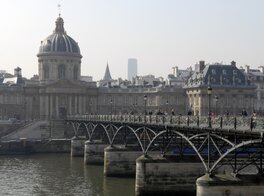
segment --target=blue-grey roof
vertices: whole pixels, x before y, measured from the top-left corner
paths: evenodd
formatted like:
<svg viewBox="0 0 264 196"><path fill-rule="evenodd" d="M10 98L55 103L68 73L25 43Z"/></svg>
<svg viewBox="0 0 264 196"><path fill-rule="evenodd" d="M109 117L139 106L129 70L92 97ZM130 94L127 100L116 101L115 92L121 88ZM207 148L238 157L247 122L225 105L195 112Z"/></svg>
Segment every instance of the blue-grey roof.
<svg viewBox="0 0 264 196"><path fill-rule="evenodd" d="M41 42L41 45L39 49L39 54L45 53L56 52L63 52L80 54L80 50L77 42L69 36L68 36L64 30L64 23L62 18L60 17L58 17L56 21L56 27L53 33L54 34L49 35L46 39Z"/></svg>
<svg viewBox="0 0 264 196"><path fill-rule="evenodd" d="M252 86L247 78L243 73L243 72L236 67L237 66L227 65L218 64L214 64L212 65L208 65L200 72L196 72L189 78L187 83L184 87L190 87L209 86L207 85L215 86L224 87L222 86L229 87L235 87L233 86L240 87L247 87Z"/></svg>

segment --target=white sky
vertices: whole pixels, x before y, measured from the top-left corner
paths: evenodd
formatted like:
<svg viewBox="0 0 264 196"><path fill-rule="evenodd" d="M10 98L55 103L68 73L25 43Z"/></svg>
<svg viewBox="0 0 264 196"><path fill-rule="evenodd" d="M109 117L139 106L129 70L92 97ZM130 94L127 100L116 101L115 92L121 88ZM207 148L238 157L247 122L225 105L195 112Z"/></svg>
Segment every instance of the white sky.
<svg viewBox="0 0 264 196"><path fill-rule="evenodd" d="M53 0L0 0L0 69L13 73L13 69L17 66L21 66L23 76L30 77L34 74L38 74L37 54L41 41L53 32L58 14L57 3L62 4L61 13L64 20L66 31L74 40L78 42L83 56L82 63L82 75L91 75L96 80L103 78L107 60L109 63L110 71L113 78L127 78L127 58L138 58L138 75L152 74L165 77L170 73L173 65L185 70L188 66L193 65L201 59L211 63L216 62L228 63L235 59L239 67L248 64L254 68L264 64L264 1L260 0L130 0L63 0L59 1Z"/></svg>

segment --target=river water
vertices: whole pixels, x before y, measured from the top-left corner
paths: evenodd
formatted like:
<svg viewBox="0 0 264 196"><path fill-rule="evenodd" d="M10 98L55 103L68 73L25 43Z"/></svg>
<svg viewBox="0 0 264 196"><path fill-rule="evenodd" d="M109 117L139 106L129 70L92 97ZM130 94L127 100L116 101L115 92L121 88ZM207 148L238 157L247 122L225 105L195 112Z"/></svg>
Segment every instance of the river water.
<svg viewBox="0 0 264 196"><path fill-rule="evenodd" d="M70 154L38 154L34 155L0 156L0 196L69 196L135 196L135 179L131 178L114 178L104 177L103 172L103 166L87 165L83 164L83 158L71 158Z"/></svg>

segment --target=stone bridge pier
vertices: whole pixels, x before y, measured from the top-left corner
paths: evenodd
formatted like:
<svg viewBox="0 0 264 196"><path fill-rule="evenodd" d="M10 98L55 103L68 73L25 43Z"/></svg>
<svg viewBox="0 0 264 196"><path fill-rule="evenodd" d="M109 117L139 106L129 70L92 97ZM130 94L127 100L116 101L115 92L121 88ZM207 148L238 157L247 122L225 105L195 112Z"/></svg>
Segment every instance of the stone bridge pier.
<svg viewBox="0 0 264 196"><path fill-rule="evenodd" d="M163 196L185 195L208 196L262 196L264 192L264 176L253 172L254 171L253 167L246 169L243 174L232 175L232 168L228 166L219 168L215 173L209 176L208 174L204 175L205 171L201 162L193 157L183 157L164 156L166 157L159 156L141 155L136 161L136 171L135 190L136 196L147 196L156 195Z"/></svg>
<svg viewBox="0 0 264 196"><path fill-rule="evenodd" d="M146 196L157 195L161 196L178 195L195 195L196 189L195 185L196 179L200 176L204 174L204 169L201 163L197 161L191 157L183 159L184 158L171 157L153 156L147 155L143 155L136 160L136 191L136 196Z"/></svg>
<svg viewBox="0 0 264 196"><path fill-rule="evenodd" d="M112 177L131 177L135 176L136 170L136 159L140 156L142 155L142 151L137 151L134 149L130 147L120 146L107 146L109 147L105 148L104 155L104 172L105 176Z"/></svg>
<svg viewBox="0 0 264 196"><path fill-rule="evenodd" d="M71 156L74 157L83 157L84 155L84 144L87 139L84 137L78 137L74 136L71 140Z"/></svg>
<svg viewBox="0 0 264 196"><path fill-rule="evenodd" d="M257 174L242 174L235 176L224 174L226 175L215 175L213 176L205 175L197 179L196 183L197 191L196 195L199 196L212 196L210 195L219 196L260 196L264 195L264 179L263 175Z"/></svg>
<svg viewBox="0 0 264 196"><path fill-rule="evenodd" d="M104 149L110 144L107 144L101 140L91 140L93 141L88 140L85 142L84 157L84 163L87 164L104 164Z"/></svg>

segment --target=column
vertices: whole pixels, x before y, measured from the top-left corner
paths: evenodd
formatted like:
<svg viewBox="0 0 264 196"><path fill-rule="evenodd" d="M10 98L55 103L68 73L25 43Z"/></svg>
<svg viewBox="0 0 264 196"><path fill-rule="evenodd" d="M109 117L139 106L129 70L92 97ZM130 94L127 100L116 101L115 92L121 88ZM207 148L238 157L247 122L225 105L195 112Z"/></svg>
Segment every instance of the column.
<svg viewBox="0 0 264 196"><path fill-rule="evenodd" d="M68 110L69 112L68 111L69 115L72 115L72 96L71 95L67 96L69 97L68 102Z"/></svg>
<svg viewBox="0 0 264 196"><path fill-rule="evenodd" d="M58 106L59 98L57 94L56 97L56 101L55 106L56 114L56 118L60 117L59 116L59 110Z"/></svg>
<svg viewBox="0 0 264 196"><path fill-rule="evenodd" d="M83 114L86 114L87 111L86 106L86 97L85 96L81 96L83 97L83 105L82 103L83 109Z"/></svg>
<svg viewBox="0 0 264 196"><path fill-rule="evenodd" d="M48 119L49 115L49 97L47 94L45 97L45 103L46 101L45 106L45 111L46 109L45 114L45 119Z"/></svg>
<svg viewBox="0 0 264 196"><path fill-rule="evenodd" d="M78 97L78 104L79 110L79 114L80 114L84 113L82 111L82 97L80 94Z"/></svg>
<svg viewBox="0 0 264 196"><path fill-rule="evenodd" d="M54 96L50 95L50 118L53 118L53 97Z"/></svg>
<svg viewBox="0 0 264 196"><path fill-rule="evenodd" d="M43 100L43 95L40 95L40 119L43 119L44 113L44 108L45 108Z"/></svg>
<svg viewBox="0 0 264 196"><path fill-rule="evenodd" d="M74 111L76 115L78 112L78 97L79 96L75 95L75 101L74 106L75 104Z"/></svg>

